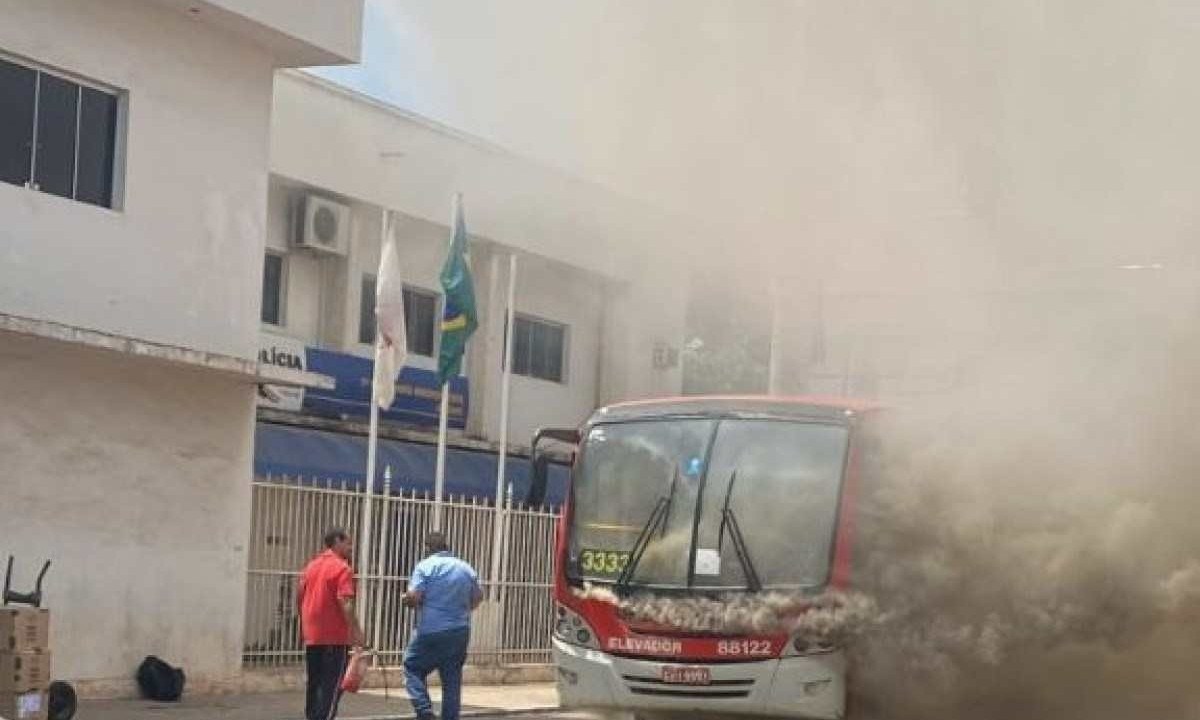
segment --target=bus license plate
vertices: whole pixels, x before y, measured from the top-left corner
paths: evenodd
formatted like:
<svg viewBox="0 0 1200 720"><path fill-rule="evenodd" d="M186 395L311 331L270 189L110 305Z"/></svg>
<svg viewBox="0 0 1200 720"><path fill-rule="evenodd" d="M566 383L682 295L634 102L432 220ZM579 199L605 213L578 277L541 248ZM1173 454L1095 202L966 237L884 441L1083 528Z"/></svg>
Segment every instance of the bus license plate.
<svg viewBox="0 0 1200 720"><path fill-rule="evenodd" d="M706 667L664 666L661 669L661 680L666 684L691 685L711 685L711 670Z"/></svg>

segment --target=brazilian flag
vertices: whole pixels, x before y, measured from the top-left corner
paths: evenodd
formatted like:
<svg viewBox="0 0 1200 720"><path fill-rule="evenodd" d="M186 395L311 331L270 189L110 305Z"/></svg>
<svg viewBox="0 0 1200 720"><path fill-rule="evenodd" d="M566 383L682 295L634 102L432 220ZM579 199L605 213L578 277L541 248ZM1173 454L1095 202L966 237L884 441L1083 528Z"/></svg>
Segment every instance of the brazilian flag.
<svg viewBox="0 0 1200 720"><path fill-rule="evenodd" d="M440 275L440 280L444 295L444 304L438 364L439 384L444 384L460 373L467 341L478 326L473 282L467 260L467 236L462 208L461 196L455 196L454 226L449 252Z"/></svg>

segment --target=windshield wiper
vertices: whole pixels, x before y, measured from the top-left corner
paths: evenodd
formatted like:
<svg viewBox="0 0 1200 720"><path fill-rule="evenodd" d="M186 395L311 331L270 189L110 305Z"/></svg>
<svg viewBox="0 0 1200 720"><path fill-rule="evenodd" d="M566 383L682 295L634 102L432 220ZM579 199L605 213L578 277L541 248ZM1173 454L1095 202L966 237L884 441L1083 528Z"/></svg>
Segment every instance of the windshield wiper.
<svg viewBox="0 0 1200 720"><path fill-rule="evenodd" d="M762 584L750 555L733 510L728 508L724 510L722 521L729 527L735 550L742 565L747 581L747 588L752 592L759 592L762 588Z"/></svg>
<svg viewBox="0 0 1200 720"><path fill-rule="evenodd" d="M735 470L731 475L728 481L721 513L721 519L719 527L718 546L718 552L723 549L723 545L727 524L727 514L730 509L730 503L732 495L732 491L737 478L737 471Z"/></svg>
<svg viewBox="0 0 1200 720"><path fill-rule="evenodd" d="M667 503L666 509L664 515L669 517L676 493L680 472L679 464L676 463L668 493L665 499ZM661 523L660 538L665 536L667 525L666 521Z"/></svg>
<svg viewBox="0 0 1200 720"><path fill-rule="evenodd" d="M661 536L665 535L667 525L666 520L669 516L677 489L679 474L679 465L676 463L668 490L665 496L660 497L641 531L630 552L630 557L615 583L614 590L618 591L627 588L639 563L647 548L654 532L661 525Z"/></svg>
<svg viewBox="0 0 1200 720"><path fill-rule="evenodd" d="M670 504L670 496L660 497L646 522L642 528L631 550L630 557L617 579L613 591L618 591L627 588L635 570L649 544L652 535L661 522L665 527L665 520Z"/></svg>
<svg viewBox="0 0 1200 720"><path fill-rule="evenodd" d="M735 550L743 569L748 589L753 592L759 592L762 588L761 581L754 565L744 538L734 512L730 506L733 487L737 478L736 469L731 475L728 482L722 510L721 520L719 529L718 552L722 549L725 532L728 527Z"/></svg>

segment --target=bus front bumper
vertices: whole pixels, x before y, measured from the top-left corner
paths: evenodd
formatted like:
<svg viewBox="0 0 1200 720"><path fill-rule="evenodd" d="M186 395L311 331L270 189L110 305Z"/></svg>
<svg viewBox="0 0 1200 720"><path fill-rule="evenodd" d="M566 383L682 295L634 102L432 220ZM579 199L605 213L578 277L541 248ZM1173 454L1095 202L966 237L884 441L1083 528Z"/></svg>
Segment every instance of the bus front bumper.
<svg viewBox="0 0 1200 720"><path fill-rule="evenodd" d="M837 720L845 716L845 659L842 652L747 662L709 664L630 659L564 643L554 637L553 643L559 696L563 707L594 708L614 708L623 710L671 713L677 712L767 716L821 720ZM708 667L713 683L706 685L676 685L661 682L662 667L680 665Z"/></svg>

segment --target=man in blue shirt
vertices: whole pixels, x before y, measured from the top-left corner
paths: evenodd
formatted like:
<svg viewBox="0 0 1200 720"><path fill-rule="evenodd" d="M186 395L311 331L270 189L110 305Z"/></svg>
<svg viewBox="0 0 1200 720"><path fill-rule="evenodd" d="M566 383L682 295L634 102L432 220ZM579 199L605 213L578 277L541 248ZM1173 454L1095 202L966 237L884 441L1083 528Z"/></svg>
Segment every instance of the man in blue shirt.
<svg viewBox="0 0 1200 720"><path fill-rule="evenodd" d="M426 537L425 546L429 556L418 563L412 574L403 603L419 610L415 635L405 651L404 662L407 689L418 720L431 720L435 718L426 683L429 674L436 669L442 682L442 720L458 720L461 704L462 669L466 659L470 630L470 615L483 599L476 571L467 563L451 554L444 534L435 530Z"/></svg>

